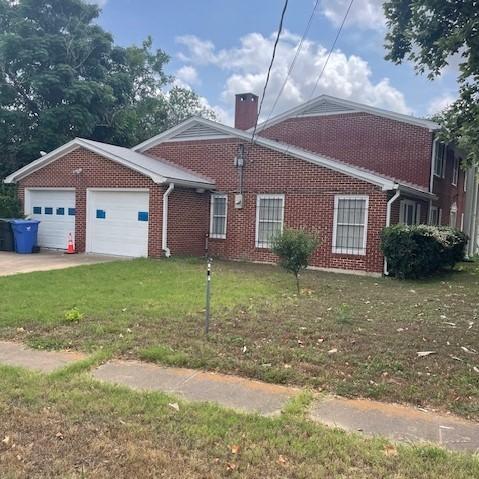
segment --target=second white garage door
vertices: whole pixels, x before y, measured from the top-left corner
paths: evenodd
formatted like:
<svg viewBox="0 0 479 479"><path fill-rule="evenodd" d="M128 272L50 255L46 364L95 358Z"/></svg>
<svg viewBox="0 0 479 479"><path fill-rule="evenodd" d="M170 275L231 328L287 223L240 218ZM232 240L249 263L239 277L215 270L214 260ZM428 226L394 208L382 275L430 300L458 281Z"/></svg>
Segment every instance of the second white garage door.
<svg viewBox="0 0 479 479"><path fill-rule="evenodd" d="M149 191L105 190L89 190L87 197L88 216L86 237L87 241L86 247L87 252L136 257L147 256L148 250Z"/></svg>

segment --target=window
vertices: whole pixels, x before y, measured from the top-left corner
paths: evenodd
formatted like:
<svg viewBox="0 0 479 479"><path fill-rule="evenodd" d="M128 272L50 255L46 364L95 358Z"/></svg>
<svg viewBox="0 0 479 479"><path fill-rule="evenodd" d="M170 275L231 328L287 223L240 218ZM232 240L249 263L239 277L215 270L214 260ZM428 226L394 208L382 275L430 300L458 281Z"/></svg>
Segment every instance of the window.
<svg viewBox="0 0 479 479"><path fill-rule="evenodd" d="M364 255L366 254L367 231L368 213L368 196L335 196L335 203L333 233L333 253Z"/></svg>
<svg viewBox="0 0 479 479"><path fill-rule="evenodd" d="M227 195L217 194L211 196L210 224L210 238L226 239L227 208Z"/></svg>
<svg viewBox="0 0 479 479"><path fill-rule="evenodd" d="M458 227L457 226L457 206L455 202L451 207L450 212L450 226L454 228Z"/></svg>
<svg viewBox="0 0 479 479"><path fill-rule="evenodd" d="M429 221L431 225L439 225L440 223L440 216L439 218L440 213L440 209L436 206L431 206L430 215L430 219Z"/></svg>
<svg viewBox="0 0 479 479"><path fill-rule="evenodd" d="M406 225L410 225L419 224L421 221L421 207L420 203L418 203L412 200L402 200L400 203L400 215L399 222Z"/></svg>
<svg viewBox="0 0 479 479"><path fill-rule="evenodd" d="M44 209L45 215L52 215L53 213L53 208L51 207L45 207Z"/></svg>
<svg viewBox="0 0 479 479"><path fill-rule="evenodd" d="M435 148L434 171L434 175L439 177L444 178L445 172L445 167L447 150L447 146L442 143L437 143Z"/></svg>
<svg viewBox="0 0 479 479"><path fill-rule="evenodd" d="M97 209L96 212L96 218L99 219L106 219L106 214L105 210L99 209Z"/></svg>
<svg viewBox="0 0 479 479"><path fill-rule="evenodd" d="M148 220L149 215L148 212L144 211L139 211L138 214L138 218L137 216L138 221L147 222Z"/></svg>
<svg viewBox="0 0 479 479"><path fill-rule="evenodd" d="M68 215L71 216L75 216L76 214L76 208L68 208Z"/></svg>
<svg viewBox="0 0 479 479"><path fill-rule="evenodd" d="M65 214L65 209L62 207L60 207L56 209L56 215L60 215L61 216Z"/></svg>
<svg viewBox="0 0 479 479"><path fill-rule="evenodd" d="M459 160L458 158L454 158L453 167L452 181L452 185L457 186L458 182L459 170Z"/></svg>
<svg viewBox="0 0 479 479"><path fill-rule="evenodd" d="M42 212L42 207L35 206L34 208L33 206L33 214L41 214Z"/></svg>
<svg viewBox="0 0 479 479"><path fill-rule="evenodd" d="M261 248L270 248L272 239L275 235L282 232L284 219L284 195L273 195L263 194L257 196L256 213L256 247Z"/></svg>

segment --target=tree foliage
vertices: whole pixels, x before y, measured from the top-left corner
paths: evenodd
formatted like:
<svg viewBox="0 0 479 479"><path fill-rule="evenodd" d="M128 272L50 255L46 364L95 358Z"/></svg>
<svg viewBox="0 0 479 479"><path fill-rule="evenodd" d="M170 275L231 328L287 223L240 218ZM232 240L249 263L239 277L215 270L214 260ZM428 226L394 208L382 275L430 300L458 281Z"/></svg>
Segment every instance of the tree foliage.
<svg viewBox="0 0 479 479"><path fill-rule="evenodd" d="M213 117L213 113L205 108L196 94L189 90L173 86L171 77L164 72L169 58L165 51L153 49L151 38L146 39L141 46L122 47L115 44L111 35L95 23L100 11L97 6L78 0L0 0L0 178L38 157L41 150L49 151L77 136L113 143L123 146L131 146L152 136L194 114Z"/></svg>
<svg viewBox="0 0 479 479"><path fill-rule="evenodd" d="M418 73L425 74L432 79L441 75L445 67L453 61L458 61L460 92L459 99L437 118L443 126L442 136L445 140L454 142L467 151L469 164L479 165L479 94L479 4L477 0L387 0L384 5L389 30L386 36L387 59L397 63L407 60L413 62Z"/></svg>
<svg viewBox="0 0 479 479"><path fill-rule="evenodd" d="M299 276L300 272L307 268L312 255L319 245L320 242L316 235L310 232L300 229L299 230L286 228L282 233L273 238L272 252L279 257L279 264L287 271L295 275L298 294L300 293Z"/></svg>

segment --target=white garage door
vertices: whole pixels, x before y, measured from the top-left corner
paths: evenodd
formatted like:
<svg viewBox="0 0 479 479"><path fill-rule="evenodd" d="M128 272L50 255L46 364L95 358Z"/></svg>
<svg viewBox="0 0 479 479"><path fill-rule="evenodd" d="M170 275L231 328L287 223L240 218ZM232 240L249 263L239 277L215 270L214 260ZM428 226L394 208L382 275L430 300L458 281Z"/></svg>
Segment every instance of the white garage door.
<svg viewBox="0 0 479 479"><path fill-rule="evenodd" d="M70 232L74 241L75 225L75 191L69 190L44 190L27 190L25 200L26 214L41 221L38 231L38 242L39 246L49 248L66 249Z"/></svg>
<svg viewBox="0 0 479 479"><path fill-rule="evenodd" d="M88 217L87 232L87 251L96 253L136 257L147 256L148 252L149 193L145 191L101 191L89 190L87 198Z"/></svg>

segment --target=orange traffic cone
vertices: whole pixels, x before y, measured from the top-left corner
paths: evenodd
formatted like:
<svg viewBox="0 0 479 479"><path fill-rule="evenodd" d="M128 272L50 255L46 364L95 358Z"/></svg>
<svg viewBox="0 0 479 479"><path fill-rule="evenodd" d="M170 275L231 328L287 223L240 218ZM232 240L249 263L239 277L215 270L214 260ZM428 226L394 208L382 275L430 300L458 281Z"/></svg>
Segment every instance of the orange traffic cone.
<svg viewBox="0 0 479 479"><path fill-rule="evenodd" d="M71 233L69 233L67 247L66 254L74 254L76 253Z"/></svg>

